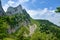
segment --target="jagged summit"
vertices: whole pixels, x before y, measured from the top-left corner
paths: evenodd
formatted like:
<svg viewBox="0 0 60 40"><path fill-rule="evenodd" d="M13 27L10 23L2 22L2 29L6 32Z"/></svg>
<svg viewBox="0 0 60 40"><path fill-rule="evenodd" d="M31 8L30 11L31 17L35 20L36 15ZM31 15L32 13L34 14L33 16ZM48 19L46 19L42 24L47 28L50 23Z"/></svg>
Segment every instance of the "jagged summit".
<svg viewBox="0 0 60 40"><path fill-rule="evenodd" d="M16 7L10 7L12 6L8 7L8 8L6 12L6 14L2 7L1 0L0 1L0 16L7 15L19 14L23 14L25 12L27 14L26 10L21 7L23 6L19 5Z"/></svg>
<svg viewBox="0 0 60 40"><path fill-rule="evenodd" d="M16 7L10 7L7 10L6 14L8 16L11 17L11 20L15 21L13 22L13 23L11 23L11 25L13 25L14 24L14 28L11 29L9 28L8 31L9 34L14 32L19 29L21 26L27 26L27 25L31 24L30 18L31 19L28 13L26 12L26 10L22 8L22 6L20 5ZM14 29L14 31L12 31ZM13 26L10 26L13 27ZM8 22L10 24L9 22ZM14 23L14 22L16 22ZM13 15L13 16L12 15ZM16 23L16 24L15 23ZM9 32L10 31L10 32Z"/></svg>
<svg viewBox="0 0 60 40"><path fill-rule="evenodd" d="M5 12L4 11L2 7L1 0L0 1L0 16L3 16Z"/></svg>
<svg viewBox="0 0 60 40"><path fill-rule="evenodd" d="M9 15L19 13L23 13L23 9L21 5L20 5L16 7L9 7L7 10L7 14Z"/></svg>

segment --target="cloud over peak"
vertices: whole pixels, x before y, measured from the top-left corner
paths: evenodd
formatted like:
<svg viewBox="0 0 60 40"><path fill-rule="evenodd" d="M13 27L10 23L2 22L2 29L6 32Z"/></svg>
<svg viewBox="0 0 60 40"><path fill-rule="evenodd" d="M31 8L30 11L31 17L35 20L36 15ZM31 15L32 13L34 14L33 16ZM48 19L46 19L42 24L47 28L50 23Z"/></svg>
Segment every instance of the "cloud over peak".
<svg viewBox="0 0 60 40"><path fill-rule="evenodd" d="M3 4L3 9L6 11L9 6L11 6L15 7L19 5L19 4L23 4L22 5L27 2L29 2L29 0L20 0L16 1L16 2L12 0L8 0L8 1L4 6Z"/></svg>

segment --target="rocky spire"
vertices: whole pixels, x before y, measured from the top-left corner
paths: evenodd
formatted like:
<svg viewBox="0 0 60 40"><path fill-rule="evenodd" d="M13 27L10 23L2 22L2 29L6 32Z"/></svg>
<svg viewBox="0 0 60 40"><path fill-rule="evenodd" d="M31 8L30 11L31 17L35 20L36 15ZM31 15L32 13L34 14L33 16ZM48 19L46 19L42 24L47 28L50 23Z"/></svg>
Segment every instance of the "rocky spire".
<svg viewBox="0 0 60 40"><path fill-rule="evenodd" d="M1 0L0 0L0 4L1 4Z"/></svg>
<svg viewBox="0 0 60 40"><path fill-rule="evenodd" d="M0 1L0 16L3 16L5 12L4 11L2 7L1 0Z"/></svg>
<svg viewBox="0 0 60 40"><path fill-rule="evenodd" d="M23 13L23 9L21 5L16 6L18 7L10 7L8 8L6 14L7 12L7 16L8 15L19 13Z"/></svg>

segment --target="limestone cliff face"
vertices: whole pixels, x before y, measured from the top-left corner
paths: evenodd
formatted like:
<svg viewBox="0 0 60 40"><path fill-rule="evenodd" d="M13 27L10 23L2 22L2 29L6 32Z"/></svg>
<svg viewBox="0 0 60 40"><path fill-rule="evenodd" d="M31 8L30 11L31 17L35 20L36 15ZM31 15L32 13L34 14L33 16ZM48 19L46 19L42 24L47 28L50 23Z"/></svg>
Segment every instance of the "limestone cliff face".
<svg viewBox="0 0 60 40"><path fill-rule="evenodd" d="M11 15L19 13L22 13L23 11L22 6L20 5L16 7L10 7L8 8L6 13L8 14L6 15Z"/></svg>
<svg viewBox="0 0 60 40"><path fill-rule="evenodd" d="M0 16L3 16L5 12L4 11L2 7L1 0L0 1Z"/></svg>
<svg viewBox="0 0 60 40"><path fill-rule="evenodd" d="M18 30L20 27L25 26L29 26L27 25L31 24L30 18L31 18L28 13L27 13L25 9L24 10L20 4L19 6L15 7L9 7L7 10L6 15L10 17L11 20L13 20L13 23L10 23L8 22L10 26L8 30L9 33L13 33L17 31L15 30ZM9 19L9 21L10 21L10 20ZM15 23L14 24L14 22L15 22ZM11 28L12 27L14 28Z"/></svg>
<svg viewBox="0 0 60 40"><path fill-rule="evenodd" d="M36 25L35 24L32 24L32 22L31 22L31 18L28 13L26 12L26 10L22 8L22 6L20 5L16 7L10 7L7 9L7 12L4 12L3 8L2 9L1 0L0 0L0 16L3 16L4 14L5 13L6 16L8 16L8 18L7 18L7 22L9 26L7 30L8 33L11 34L11 33L15 33L17 30L19 30L19 28L24 26L24 27L27 27L29 30L30 31L30 34L29 35L31 35L32 33L34 33L35 28L36 29ZM29 28L28 27L29 27Z"/></svg>

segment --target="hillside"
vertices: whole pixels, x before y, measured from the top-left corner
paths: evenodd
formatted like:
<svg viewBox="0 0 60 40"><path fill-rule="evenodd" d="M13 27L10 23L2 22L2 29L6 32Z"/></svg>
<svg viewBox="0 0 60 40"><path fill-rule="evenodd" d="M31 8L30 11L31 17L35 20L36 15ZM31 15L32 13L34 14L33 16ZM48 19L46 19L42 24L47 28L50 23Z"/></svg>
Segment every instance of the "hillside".
<svg viewBox="0 0 60 40"><path fill-rule="evenodd" d="M4 12L1 12L0 13L1 17L0 15L0 40L60 40L60 27L54 24L47 20L38 20L32 19L28 13L27 13L25 9L24 10L20 4L19 6L15 7L10 7L7 9L7 13L6 11L5 13L4 10L1 10L0 11L2 11ZM2 6L0 6L1 9L2 9ZM1 14L3 14L4 13L4 15L1 15ZM1 4L0 3L0 5L1 5Z"/></svg>

